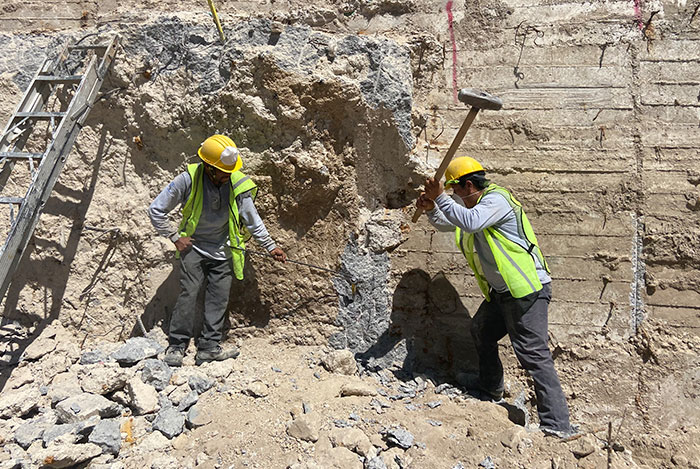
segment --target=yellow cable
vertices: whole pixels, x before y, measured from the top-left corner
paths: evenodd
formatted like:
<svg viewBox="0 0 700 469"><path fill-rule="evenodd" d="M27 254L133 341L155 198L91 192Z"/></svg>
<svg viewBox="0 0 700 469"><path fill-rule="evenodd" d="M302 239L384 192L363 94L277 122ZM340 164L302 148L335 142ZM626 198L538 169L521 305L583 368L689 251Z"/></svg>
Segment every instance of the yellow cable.
<svg viewBox="0 0 700 469"><path fill-rule="evenodd" d="M213 0L208 0L208 3L215 22L217 28L221 39L222 43L225 42L225 38L223 30L219 20L219 18L214 5Z"/></svg>

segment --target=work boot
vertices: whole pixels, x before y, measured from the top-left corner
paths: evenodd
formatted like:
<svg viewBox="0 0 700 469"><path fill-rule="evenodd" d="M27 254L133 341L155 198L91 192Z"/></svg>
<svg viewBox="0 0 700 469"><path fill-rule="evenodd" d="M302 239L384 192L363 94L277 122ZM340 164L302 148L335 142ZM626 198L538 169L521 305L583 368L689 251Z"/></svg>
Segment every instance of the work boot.
<svg viewBox="0 0 700 469"><path fill-rule="evenodd" d="M540 430L544 433L545 436L550 436L557 437L561 439L567 439L571 438L580 434L580 426L578 425L571 424L569 429L561 430L556 430L548 427L540 426Z"/></svg>
<svg viewBox="0 0 700 469"><path fill-rule="evenodd" d="M174 367L178 367L182 366L184 355L184 348L179 346L172 346L172 345L167 348L164 356L163 361L170 366Z"/></svg>
<svg viewBox="0 0 700 469"><path fill-rule="evenodd" d="M479 400L499 404L504 402L503 396L503 392L498 392L494 393L487 391L483 390L479 390L479 397L478 395Z"/></svg>
<svg viewBox="0 0 700 469"><path fill-rule="evenodd" d="M200 365L206 362L217 361L222 361L231 358L236 358L240 352L237 347L233 346L229 349L225 350L218 344L215 348L204 350L198 350L195 357L195 364Z"/></svg>

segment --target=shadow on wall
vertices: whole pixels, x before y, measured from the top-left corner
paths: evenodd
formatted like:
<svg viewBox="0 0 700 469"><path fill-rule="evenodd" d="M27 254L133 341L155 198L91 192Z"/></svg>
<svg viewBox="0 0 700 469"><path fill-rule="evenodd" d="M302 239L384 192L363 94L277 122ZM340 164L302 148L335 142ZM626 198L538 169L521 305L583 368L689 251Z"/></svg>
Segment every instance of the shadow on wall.
<svg viewBox="0 0 700 469"><path fill-rule="evenodd" d="M461 301L457 291L441 272L432 278L424 270L414 269L403 275L393 294L392 310L389 327L385 331L367 351L356 354L356 358L365 368L376 369L376 361L403 346L406 350L400 352L396 358L403 357L401 371L411 373L422 373L438 382L453 380L459 373L472 372L478 368L476 352L470 332L471 319L469 313Z"/></svg>
<svg viewBox="0 0 700 469"><path fill-rule="evenodd" d="M172 269L166 279L162 282L149 302L144 308L141 318L146 331L151 331L154 327L159 326L167 336L170 317L179 293L179 271L178 262L173 255L171 259L171 265ZM135 337L143 335L137 322L131 332L130 337Z"/></svg>
<svg viewBox="0 0 700 469"><path fill-rule="evenodd" d="M92 168L92 172L89 182L82 191L75 191L59 183L54 186L53 192L66 196L66 200L61 200L57 197L50 197L42 212L60 215L73 221L64 247L52 240L37 239L33 235L24 252L6 295L2 319L2 324L17 320L24 324L38 323L32 337L13 343L10 365L16 364L26 347L43 332L47 325L58 318L64 300L68 277L83 234L83 225L94 194L102 160L109 151L110 144L107 140L107 131L103 125L100 130L100 138ZM23 287L34 283L44 290L43 315L17 311L17 305ZM46 257L40 259L32 258L32 251L45 252L51 249L63 254L62 258ZM0 369L0 390L4 386L13 367ZM77 144L73 150L82 152ZM50 297L50 303L46 300Z"/></svg>
<svg viewBox="0 0 700 469"><path fill-rule="evenodd" d="M255 270L250 261L246 259L243 281L233 279L223 330L224 342L232 329L239 327L247 327L262 328L266 327L270 320L270 309L261 300L261 295ZM180 291L179 261L173 257L172 269L169 275L160 285L150 301L145 307L141 317L144 327L148 332L158 325L167 336L169 328L169 322ZM204 298L206 287L206 280L198 294L195 310L195 321L193 335L195 339L199 336L202 326ZM143 335L137 323L131 331L131 337Z"/></svg>

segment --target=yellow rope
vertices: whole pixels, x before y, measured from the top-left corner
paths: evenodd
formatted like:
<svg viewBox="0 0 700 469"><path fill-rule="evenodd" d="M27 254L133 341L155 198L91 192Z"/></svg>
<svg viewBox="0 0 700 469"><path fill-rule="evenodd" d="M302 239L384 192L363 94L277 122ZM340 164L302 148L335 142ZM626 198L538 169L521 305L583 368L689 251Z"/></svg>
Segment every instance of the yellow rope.
<svg viewBox="0 0 700 469"><path fill-rule="evenodd" d="M225 42L225 38L223 30L221 25L219 19L216 9L214 5L213 0L208 0L208 3L215 22L217 28L221 39L222 43Z"/></svg>

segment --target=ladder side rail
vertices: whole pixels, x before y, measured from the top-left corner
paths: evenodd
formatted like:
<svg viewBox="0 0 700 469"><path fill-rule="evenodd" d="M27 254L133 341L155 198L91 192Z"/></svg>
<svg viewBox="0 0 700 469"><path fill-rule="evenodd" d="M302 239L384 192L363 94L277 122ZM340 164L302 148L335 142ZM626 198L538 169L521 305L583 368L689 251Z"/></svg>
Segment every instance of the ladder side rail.
<svg viewBox="0 0 700 469"><path fill-rule="evenodd" d="M112 38L109 44L106 48L99 66L97 71L99 79L104 79L115 57L117 52L117 48L119 44L119 36L115 34Z"/></svg>
<svg viewBox="0 0 700 469"><path fill-rule="evenodd" d="M39 87L36 86L37 82L37 78L46 68L49 60L45 59L42 65L36 73L25 91L22 99L10 117L6 126L0 137L0 151L4 152L9 150L12 146L17 145L17 140L10 142L7 138L14 125L13 123L17 113L22 112L34 112L42 109L49 97L45 90L49 87L39 85ZM24 142L20 145L23 146Z"/></svg>
<svg viewBox="0 0 700 469"><path fill-rule="evenodd" d="M0 251L0 299L4 297L13 275L20 261L37 223L41 212L52 191L58 177L81 127L78 121L83 114L76 115L76 109L80 109L85 103L92 103L102 83L96 72L96 57L93 57L88 68L66 112L66 116L60 123L50 147L43 158L16 217L4 245Z"/></svg>
<svg viewBox="0 0 700 469"><path fill-rule="evenodd" d="M38 79L40 76L53 75L58 67L69 57L69 41L66 40L59 54L52 60L47 57L44 60L27 87L22 99L11 116L2 134L0 134L0 152L5 152L15 148L18 152L22 150L29 135L19 137L12 142L7 142L6 139L11 131L18 124L13 124L16 114L20 112L35 112L42 109L48 100L53 90L49 82L43 82ZM14 163L10 162L11 168ZM33 122L27 125L33 125Z"/></svg>

